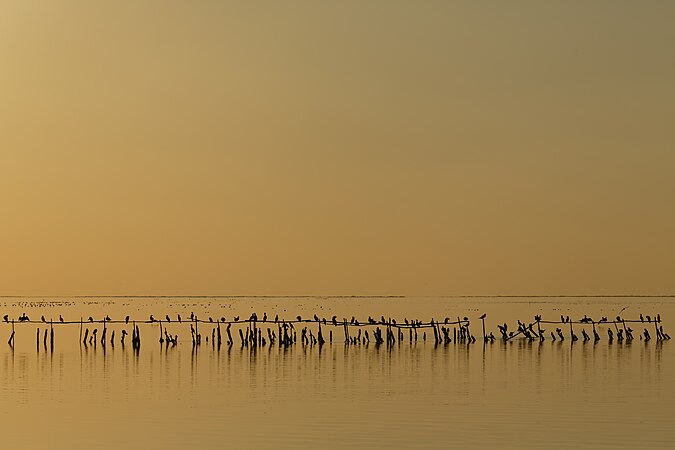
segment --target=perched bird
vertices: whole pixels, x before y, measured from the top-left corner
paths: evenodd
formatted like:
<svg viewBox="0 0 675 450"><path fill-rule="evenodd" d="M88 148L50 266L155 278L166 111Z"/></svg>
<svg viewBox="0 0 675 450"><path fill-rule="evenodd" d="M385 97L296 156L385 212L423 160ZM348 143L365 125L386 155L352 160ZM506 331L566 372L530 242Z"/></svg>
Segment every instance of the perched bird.
<svg viewBox="0 0 675 450"><path fill-rule="evenodd" d="M44 315L41 316L41 321L44 322L46 322Z"/></svg>
<svg viewBox="0 0 675 450"><path fill-rule="evenodd" d="M93 317L89 316L91 317L88 318L89 322L93 322Z"/></svg>
<svg viewBox="0 0 675 450"><path fill-rule="evenodd" d="M221 322L225 322L226 321L225 317L221 317L221 320L220 318Z"/></svg>
<svg viewBox="0 0 675 450"><path fill-rule="evenodd" d="M264 312L262 321L265 322L267 321L267 316L266 312Z"/></svg>
<svg viewBox="0 0 675 450"><path fill-rule="evenodd" d="M61 323L62 322L63 324L64 320L63 317L61 316L63 315L59 315L59 319Z"/></svg>
<svg viewBox="0 0 675 450"><path fill-rule="evenodd" d="M333 325L337 325L337 320L335 314L332 318L332 320L331 320Z"/></svg>
<svg viewBox="0 0 675 450"><path fill-rule="evenodd" d="M105 319L104 320L108 322L112 321L111 320L111 317L110 319L109 315L106 315Z"/></svg>
<svg viewBox="0 0 675 450"><path fill-rule="evenodd" d="M234 319L235 322L238 322L239 320L239 316L235 316Z"/></svg>
<svg viewBox="0 0 675 450"><path fill-rule="evenodd" d="M177 317L178 322L181 323L182 319L181 321L181 317L179 313L177 316Z"/></svg>
<svg viewBox="0 0 675 450"><path fill-rule="evenodd" d="M130 318L131 317L127 315L125 318L125 323L128 324Z"/></svg>
<svg viewBox="0 0 675 450"><path fill-rule="evenodd" d="M450 319L447 317L444 319L444 324L448 324Z"/></svg>
<svg viewBox="0 0 675 450"><path fill-rule="evenodd" d="M486 313L482 314L479 318L480 319L484 319L486 317Z"/></svg>
<svg viewBox="0 0 675 450"><path fill-rule="evenodd" d="M209 322L213 322L213 321L212 317L209 317Z"/></svg>
<svg viewBox="0 0 675 450"><path fill-rule="evenodd" d="M314 320L317 322L319 322L319 318L318 317L315 313L314 316Z"/></svg>
<svg viewBox="0 0 675 450"><path fill-rule="evenodd" d="M299 314L297 317L297 321L301 322L302 320L301 316Z"/></svg>
<svg viewBox="0 0 675 450"><path fill-rule="evenodd" d="M640 316L640 321L643 322L644 322L644 318L642 314L640 314L639 318Z"/></svg>
<svg viewBox="0 0 675 450"><path fill-rule="evenodd" d="M274 323L278 323L278 315L279 314L275 315Z"/></svg>
<svg viewBox="0 0 675 450"><path fill-rule="evenodd" d="M154 322L155 320L153 316L154 315L150 315L149 320L150 322Z"/></svg>
<svg viewBox="0 0 675 450"><path fill-rule="evenodd" d="M8 315L4 315L3 318L4 322L8 322Z"/></svg>
<svg viewBox="0 0 675 450"><path fill-rule="evenodd" d="M165 316L167 322L170 323L171 321L171 320L168 314Z"/></svg>
<svg viewBox="0 0 675 450"><path fill-rule="evenodd" d="M651 318L648 314L646 317L648 323L651 323Z"/></svg>

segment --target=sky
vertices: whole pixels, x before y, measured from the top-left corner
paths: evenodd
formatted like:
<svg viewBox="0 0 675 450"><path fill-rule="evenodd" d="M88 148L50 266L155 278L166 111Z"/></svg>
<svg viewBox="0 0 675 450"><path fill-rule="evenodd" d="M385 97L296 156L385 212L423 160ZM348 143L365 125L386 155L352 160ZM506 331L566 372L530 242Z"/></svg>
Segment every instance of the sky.
<svg viewBox="0 0 675 450"><path fill-rule="evenodd" d="M525 2L376 1L304 2L149 1L119 2L0 0L0 294L5 295L378 295L675 294L675 204L675 3L663 1Z"/></svg>

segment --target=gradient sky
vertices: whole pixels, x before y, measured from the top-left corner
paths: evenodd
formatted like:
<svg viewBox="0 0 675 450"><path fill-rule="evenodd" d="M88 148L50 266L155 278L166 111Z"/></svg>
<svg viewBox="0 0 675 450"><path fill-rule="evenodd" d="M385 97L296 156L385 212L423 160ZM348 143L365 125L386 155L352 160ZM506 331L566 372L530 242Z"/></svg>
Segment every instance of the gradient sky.
<svg viewBox="0 0 675 450"><path fill-rule="evenodd" d="M0 4L0 291L4 295L139 294L568 294L675 293L675 1L528 2L371 1L309 2L141 1L119 2L2 0Z"/></svg>

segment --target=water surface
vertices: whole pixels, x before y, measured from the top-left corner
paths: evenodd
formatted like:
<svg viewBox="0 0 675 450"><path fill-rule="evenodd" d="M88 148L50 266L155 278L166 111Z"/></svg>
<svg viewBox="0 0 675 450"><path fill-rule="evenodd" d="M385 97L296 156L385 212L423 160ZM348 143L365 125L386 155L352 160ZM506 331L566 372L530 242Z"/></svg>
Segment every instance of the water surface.
<svg viewBox="0 0 675 450"><path fill-rule="evenodd" d="M535 313L554 320L564 313L578 319L584 315L614 317L625 306L624 317L661 313L665 330L673 335L675 309L670 298L456 298L235 297L229 298L3 298L1 312L15 318L24 312L32 318L76 320L90 316L146 320L151 313L156 317L196 314L200 317L248 317L254 311L282 317L311 316L367 319L368 315L416 318L470 317L477 343L436 345L429 339L424 342L420 331L417 343L407 340L393 346L343 345L341 329L335 329L334 342L323 346L242 348L236 335L234 346L216 346L209 342L193 349L188 324L168 323L169 332L179 335L179 345L169 348L159 345L159 324L141 324L142 344L138 353L129 346L81 346L78 325L55 325L55 344L52 352L36 342L36 324L17 324L14 349L7 345L12 325L0 324L0 419L4 425L3 443L6 448L235 448L498 448L671 448L675 435L671 425L675 390L672 379L675 361L671 342L635 340L631 343L608 343L604 326L600 342L530 342L520 339L483 345L478 316L487 312L486 327L497 335L496 323L532 320ZM109 325L119 335L125 324ZM210 325L201 325L203 335L210 336Z"/></svg>

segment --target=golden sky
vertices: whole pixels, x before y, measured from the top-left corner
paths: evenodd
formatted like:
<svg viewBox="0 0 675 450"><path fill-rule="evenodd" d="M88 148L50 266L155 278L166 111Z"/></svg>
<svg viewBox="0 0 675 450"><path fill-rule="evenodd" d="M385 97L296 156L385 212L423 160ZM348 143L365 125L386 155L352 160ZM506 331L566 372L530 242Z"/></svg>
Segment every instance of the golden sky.
<svg viewBox="0 0 675 450"><path fill-rule="evenodd" d="M136 1L115 2L0 0L0 293L7 295L138 294L502 294L675 293L675 2L535 2L364 1L314 2Z"/></svg>

